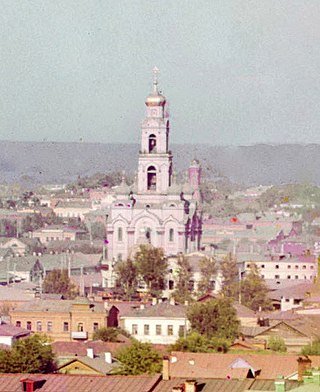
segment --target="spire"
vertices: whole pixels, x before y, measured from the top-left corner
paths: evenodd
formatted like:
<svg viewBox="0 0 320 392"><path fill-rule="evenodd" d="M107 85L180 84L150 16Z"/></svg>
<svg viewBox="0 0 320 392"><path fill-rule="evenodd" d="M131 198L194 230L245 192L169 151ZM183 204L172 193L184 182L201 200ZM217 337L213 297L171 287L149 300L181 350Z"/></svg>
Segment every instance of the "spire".
<svg viewBox="0 0 320 392"><path fill-rule="evenodd" d="M158 94L158 76L160 72L158 68L155 66L152 71L153 71L153 94Z"/></svg>

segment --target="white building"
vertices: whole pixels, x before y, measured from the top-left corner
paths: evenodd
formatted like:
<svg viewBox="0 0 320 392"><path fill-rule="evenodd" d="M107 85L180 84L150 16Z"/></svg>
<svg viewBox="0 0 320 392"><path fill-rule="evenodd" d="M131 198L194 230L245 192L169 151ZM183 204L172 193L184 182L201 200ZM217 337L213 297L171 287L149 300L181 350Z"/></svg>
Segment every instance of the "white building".
<svg viewBox="0 0 320 392"><path fill-rule="evenodd" d="M178 184L173 173L172 154L169 148L169 138L170 130L168 117L165 110L166 99L158 90L157 70L155 67L152 92L146 99L147 114L141 125L141 143L138 162L138 173L135 183L130 188L125 182L124 177L121 185L115 189L116 199L103 212L105 219L108 246L107 247L106 258L110 266L109 271L117 260L124 260L130 256L140 244L150 244L164 249L166 255L173 255L198 250L200 245L201 225L201 215L199 211L200 193L200 175L201 171L199 163L194 160L188 170L188 183ZM105 276L105 280L109 279L108 286L112 286L111 277Z"/></svg>
<svg viewBox="0 0 320 392"><path fill-rule="evenodd" d="M174 344L179 337L184 337L190 328L190 323L186 316L186 312L187 306L173 303L173 301L167 302L161 302L161 301L150 306L142 305L136 308L133 308L124 313L120 317L120 326L133 336L136 339L142 342L149 342L153 344Z"/></svg>

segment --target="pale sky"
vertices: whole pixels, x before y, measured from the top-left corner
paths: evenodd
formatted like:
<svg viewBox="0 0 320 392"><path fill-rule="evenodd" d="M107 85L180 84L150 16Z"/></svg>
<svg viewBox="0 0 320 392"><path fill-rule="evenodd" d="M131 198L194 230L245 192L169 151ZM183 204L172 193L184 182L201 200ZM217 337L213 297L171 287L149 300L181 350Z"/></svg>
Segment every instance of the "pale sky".
<svg viewBox="0 0 320 392"><path fill-rule="evenodd" d="M171 141L175 143L203 143L215 145L249 145L257 143L320 143L320 75L320 0L49 0L0 0L0 139L42 141L79 141L81 137L87 142L139 142L139 126L145 112L144 99L151 90L152 68L156 65L160 70L160 88L169 100L171 121Z"/></svg>

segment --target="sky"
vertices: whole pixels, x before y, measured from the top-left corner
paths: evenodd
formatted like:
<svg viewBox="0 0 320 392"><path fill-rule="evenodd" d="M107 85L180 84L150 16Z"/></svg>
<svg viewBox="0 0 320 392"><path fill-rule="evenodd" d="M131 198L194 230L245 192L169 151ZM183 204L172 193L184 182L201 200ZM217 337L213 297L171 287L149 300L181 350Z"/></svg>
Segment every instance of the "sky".
<svg viewBox="0 0 320 392"><path fill-rule="evenodd" d="M139 143L140 124L145 114L144 101L152 87L152 67L160 68L159 85L167 99L171 121L171 143L202 143L214 145L250 145L258 143L320 143L319 77L320 63L320 0L74 0L0 0L0 139L17 141L100 142Z"/></svg>

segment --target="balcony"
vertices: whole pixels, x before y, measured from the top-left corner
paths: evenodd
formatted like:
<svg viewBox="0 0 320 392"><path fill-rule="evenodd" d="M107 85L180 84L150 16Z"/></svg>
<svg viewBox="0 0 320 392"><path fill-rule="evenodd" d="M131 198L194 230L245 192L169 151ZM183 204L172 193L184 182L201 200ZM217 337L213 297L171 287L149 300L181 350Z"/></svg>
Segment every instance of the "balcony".
<svg viewBox="0 0 320 392"><path fill-rule="evenodd" d="M88 332L84 331L72 331L71 334L72 339L80 340L84 340L88 339Z"/></svg>

